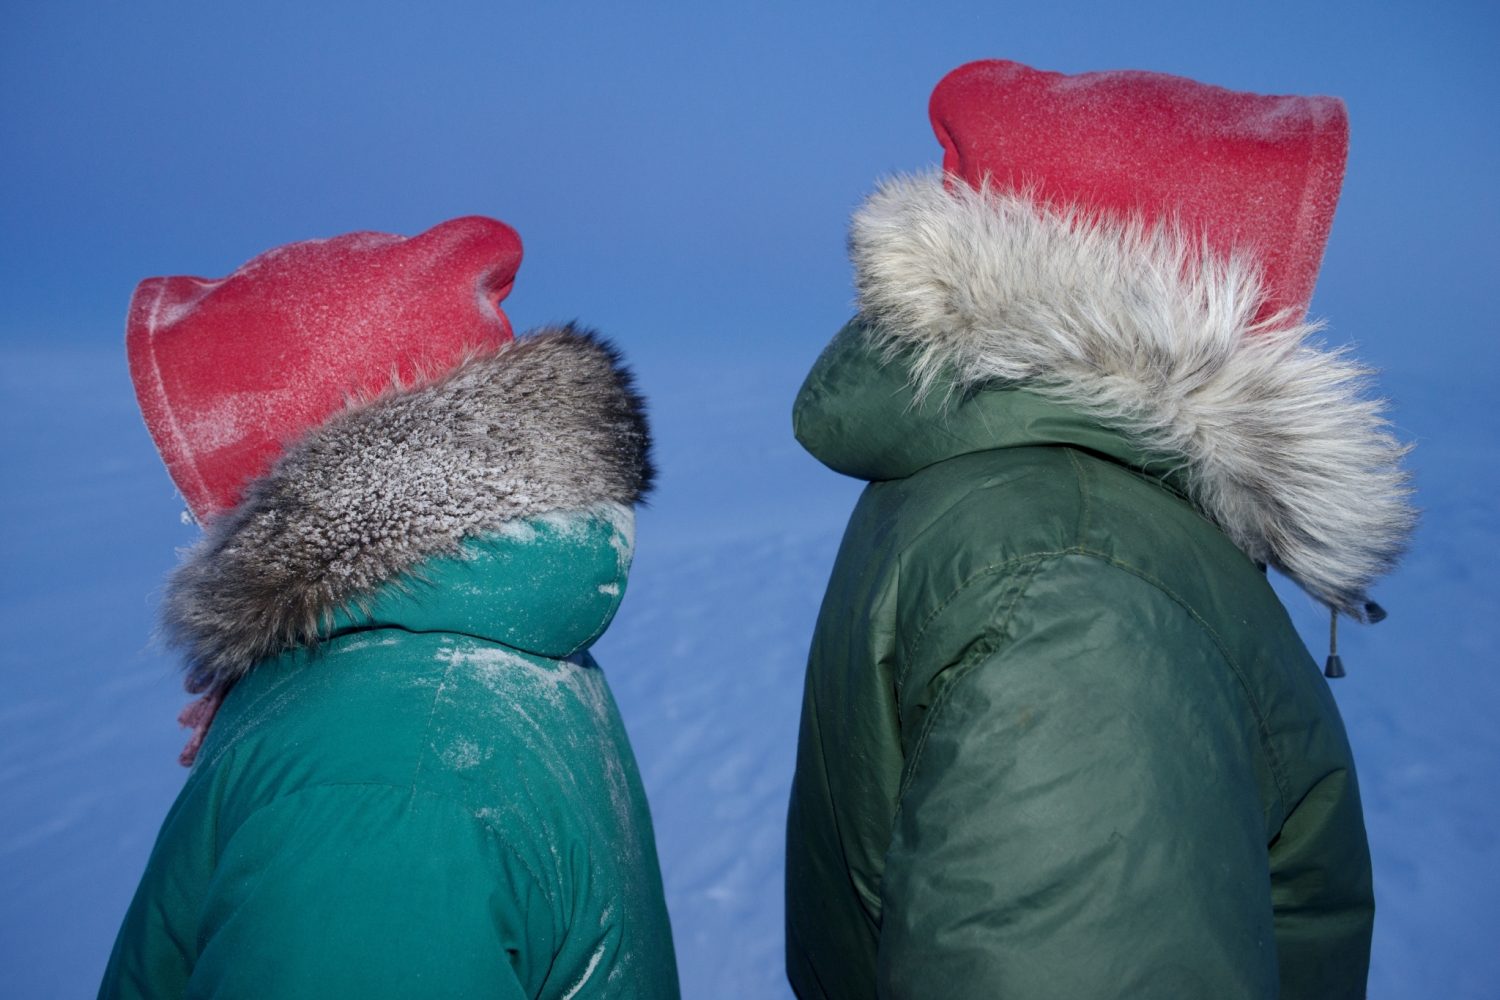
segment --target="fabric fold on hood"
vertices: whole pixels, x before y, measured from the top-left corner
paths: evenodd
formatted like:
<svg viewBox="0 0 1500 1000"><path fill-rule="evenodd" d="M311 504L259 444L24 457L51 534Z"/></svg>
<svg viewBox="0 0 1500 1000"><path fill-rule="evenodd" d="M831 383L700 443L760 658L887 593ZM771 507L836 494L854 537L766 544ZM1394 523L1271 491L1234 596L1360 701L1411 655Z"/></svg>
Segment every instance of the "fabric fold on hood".
<svg viewBox="0 0 1500 1000"><path fill-rule="evenodd" d="M433 557L458 556L465 541L499 531L512 523L556 512L633 506L647 495L654 477L644 403L618 353L597 335L570 326L543 330L467 360L439 378L394 387L376 398L357 401L289 446L269 473L252 483L238 507L213 521L170 579L162 610L166 639L186 653L186 687L193 692L222 692L266 656L316 642L342 612L359 611L383 585L401 586L401 577Z"/></svg>
<svg viewBox="0 0 1500 1000"><path fill-rule="evenodd" d="M1251 261L1215 256L1193 238L1168 226L1120 225L1083 212L1057 213L1022 195L974 189L933 174L889 180L856 212L850 239L861 316L885 361L904 364L918 401L1003 386L1022 387L1121 432L1134 446L1180 470L1172 479L1251 559L1274 566L1339 613L1367 622L1368 588L1399 559L1415 523L1402 446L1390 432L1382 401L1367 395L1369 372L1338 350L1325 350L1310 341L1320 327L1284 313L1257 320L1266 296Z"/></svg>

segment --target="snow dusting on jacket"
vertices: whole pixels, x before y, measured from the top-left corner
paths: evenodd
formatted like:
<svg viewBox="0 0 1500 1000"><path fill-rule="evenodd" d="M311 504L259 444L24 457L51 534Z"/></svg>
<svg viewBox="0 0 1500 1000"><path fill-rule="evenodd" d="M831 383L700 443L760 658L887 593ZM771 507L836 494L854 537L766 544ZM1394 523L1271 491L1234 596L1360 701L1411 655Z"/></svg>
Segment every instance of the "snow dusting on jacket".
<svg viewBox="0 0 1500 1000"><path fill-rule="evenodd" d="M172 580L164 608L169 634L186 652L194 689L227 694L162 832L114 949L101 992L103 997L676 997L677 976L649 812L628 741L604 676L588 652L620 605L632 554L634 505L651 485L643 405L612 348L571 328L541 332L467 361L445 376L352 405L294 443L235 509L214 521Z"/></svg>

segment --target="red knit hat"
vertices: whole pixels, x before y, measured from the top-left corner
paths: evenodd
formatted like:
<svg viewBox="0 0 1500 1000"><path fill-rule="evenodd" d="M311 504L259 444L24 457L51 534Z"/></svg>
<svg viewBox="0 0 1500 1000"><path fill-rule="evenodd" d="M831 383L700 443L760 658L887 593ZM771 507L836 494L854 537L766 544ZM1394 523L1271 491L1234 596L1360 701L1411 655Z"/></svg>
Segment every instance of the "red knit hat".
<svg viewBox="0 0 1500 1000"><path fill-rule="evenodd" d="M930 100L930 120L945 150L944 169L977 188L985 182L1002 191L1026 193L1057 209L1078 209L1118 219L1174 223L1218 253L1244 252L1260 265L1268 298L1259 316L1264 319L1286 309L1294 321L1306 314L1342 183L1348 140L1347 116L1341 100L1327 97L1267 96L1232 91L1165 74L1136 71L1096 72L1073 76L1037 70L1008 60L973 62L950 72L937 86Z"/></svg>
<svg viewBox="0 0 1500 1000"><path fill-rule="evenodd" d="M290 244L259 255L222 280L170 277L145 279L136 289L127 320L127 352L136 394L149 429L175 483L199 521L236 506L247 484L267 471L287 444L343 407L350 397L377 393L398 378L406 380L450 369L468 350L494 348L514 338L500 303L510 290L523 253L518 235L502 222L476 216L450 220L412 238L369 232Z"/></svg>

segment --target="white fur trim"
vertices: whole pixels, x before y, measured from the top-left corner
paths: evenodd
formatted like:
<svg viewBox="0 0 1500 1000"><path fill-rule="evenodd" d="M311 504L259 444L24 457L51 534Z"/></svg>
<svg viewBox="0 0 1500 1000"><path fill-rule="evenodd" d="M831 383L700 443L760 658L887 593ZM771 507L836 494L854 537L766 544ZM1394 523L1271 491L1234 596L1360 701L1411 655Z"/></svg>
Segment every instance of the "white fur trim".
<svg viewBox="0 0 1500 1000"><path fill-rule="evenodd" d="M1414 524L1407 476L1399 466L1406 448L1390 435L1382 401L1364 395L1369 372L1344 355L1308 343L1319 327L1284 316L1255 321L1263 300L1258 271L1249 261L1215 258L1171 226L1117 225L1078 213L1050 212L1024 196L946 185L937 174L889 180L856 213L850 237L861 312L890 356L906 356L918 392L960 391L991 382L1021 383L1129 435L1140 448L1184 467L1191 499L1251 558L1277 567L1322 602L1353 618L1369 620L1366 590L1399 558Z"/></svg>

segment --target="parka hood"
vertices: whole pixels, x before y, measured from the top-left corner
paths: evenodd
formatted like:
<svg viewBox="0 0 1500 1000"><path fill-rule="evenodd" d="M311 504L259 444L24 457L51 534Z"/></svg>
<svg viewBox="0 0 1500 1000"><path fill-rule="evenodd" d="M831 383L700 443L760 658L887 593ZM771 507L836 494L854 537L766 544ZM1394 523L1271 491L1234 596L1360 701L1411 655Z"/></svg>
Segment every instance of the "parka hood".
<svg viewBox="0 0 1500 1000"><path fill-rule="evenodd" d="M1407 476L1399 464L1406 449L1390 434L1382 402L1365 395L1369 373L1344 355L1309 343L1318 326L1285 314L1256 320L1265 296L1252 262L1214 257L1181 232L1051 212L1024 197L971 188L933 174L884 183L855 215L850 241L859 297L859 328L842 336L863 338L861 350L836 341L830 352L844 358L873 357L896 373L875 387L879 416L842 417L837 395L848 390L874 401L869 383L829 372L835 357L821 360L798 403L799 435L818 458L837 469L874 480L908 475L923 465L984 447L1061 443L1086 447L1140 468L1178 488L1250 558L1278 568L1335 611L1368 621L1368 588L1395 564L1415 524ZM1012 394L975 406L976 396Z"/></svg>
<svg viewBox="0 0 1500 1000"><path fill-rule="evenodd" d="M456 554L433 557L335 613L318 634L319 641L350 631L393 627L415 632L454 633L470 636L550 659L564 659L589 647L604 632L621 604L634 552L634 512L630 508L608 504L581 510L558 511L505 524L498 531L463 540Z"/></svg>
<svg viewBox="0 0 1500 1000"><path fill-rule="evenodd" d="M290 446L269 474L253 483L238 507L212 522L169 581L162 614L167 639L186 653L187 688L194 692L222 691L267 656L317 642L335 629L392 623L409 629L454 628L548 655L563 655L592 641L614 615L629 562L632 506L648 492L653 475L644 405L615 350L593 335L568 327L540 332L468 360L442 378L394 388L372 400L358 401ZM506 570L524 562L529 583ZM539 541L551 552L538 562Z"/></svg>
<svg viewBox="0 0 1500 1000"><path fill-rule="evenodd" d="M1019 385L994 384L951 393L924 393L913 383L908 366L889 360L881 337L858 316L837 334L814 364L799 393L793 411L794 432L802 446L834 471L871 482L901 479L931 465L957 456L999 448L1062 445L1086 449L1157 477L1181 492L1178 473L1165 456L1149 454L1123 433L1046 396Z"/></svg>

